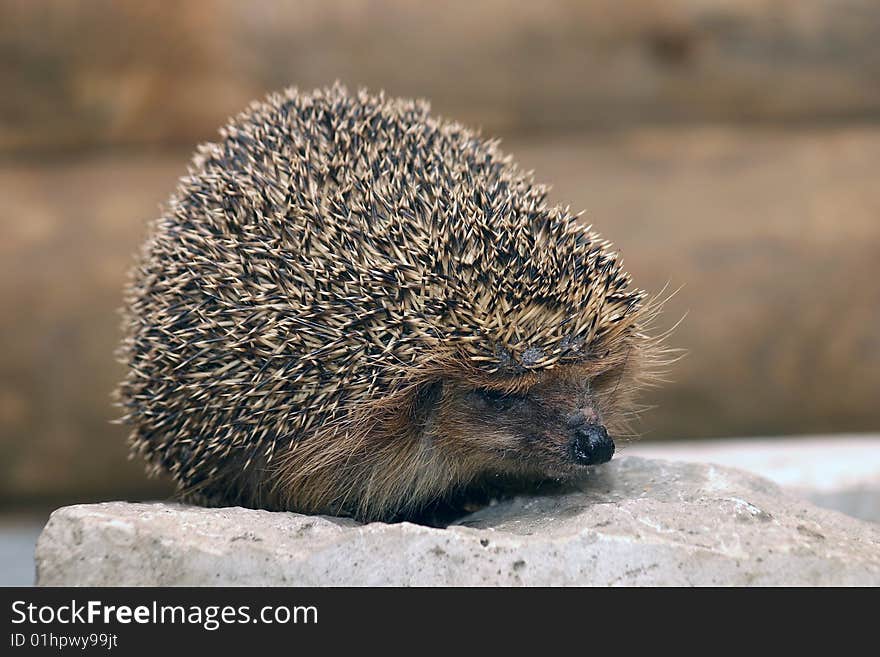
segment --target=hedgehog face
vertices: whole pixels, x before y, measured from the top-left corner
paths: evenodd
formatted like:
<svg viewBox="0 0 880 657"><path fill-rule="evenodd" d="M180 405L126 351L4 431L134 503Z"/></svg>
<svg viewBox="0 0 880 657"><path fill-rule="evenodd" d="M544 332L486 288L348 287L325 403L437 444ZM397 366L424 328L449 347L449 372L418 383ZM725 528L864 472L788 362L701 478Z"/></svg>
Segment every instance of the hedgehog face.
<svg viewBox="0 0 880 657"><path fill-rule="evenodd" d="M614 452L614 434L620 427L617 409L621 401L619 393L627 389L626 380L629 374L625 366L618 364L606 369L573 365L559 367L544 373L533 375L517 388L501 385L476 387L464 382L445 382L436 424L443 429L443 438L453 443L465 459L488 471L551 478L564 478L575 474L584 466L601 464L610 460Z"/></svg>

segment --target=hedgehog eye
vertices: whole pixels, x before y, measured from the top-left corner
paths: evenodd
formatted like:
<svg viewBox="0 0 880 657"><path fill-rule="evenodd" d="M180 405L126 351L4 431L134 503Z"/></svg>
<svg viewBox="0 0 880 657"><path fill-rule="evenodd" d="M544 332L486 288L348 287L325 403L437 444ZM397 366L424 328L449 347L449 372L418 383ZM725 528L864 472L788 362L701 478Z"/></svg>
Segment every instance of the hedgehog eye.
<svg viewBox="0 0 880 657"><path fill-rule="evenodd" d="M497 410L506 410L512 407L517 403L523 400L525 396L491 389L478 389L474 391L480 402Z"/></svg>

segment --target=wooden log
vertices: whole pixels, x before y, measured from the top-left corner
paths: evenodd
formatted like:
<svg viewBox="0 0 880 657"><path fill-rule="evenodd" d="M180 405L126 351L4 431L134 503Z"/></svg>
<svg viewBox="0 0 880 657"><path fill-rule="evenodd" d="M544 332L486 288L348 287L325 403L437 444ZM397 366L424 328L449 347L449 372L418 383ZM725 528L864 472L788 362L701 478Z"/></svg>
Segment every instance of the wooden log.
<svg viewBox="0 0 880 657"><path fill-rule="evenodd" d="M0 74L4 82L0 102L0 151L49 150L152 143L189 145L211 137L223 119L269 91L292 84L311 89L339 79L351 85L431 98L437 111L465 122L506 133L571 130L668 121L764 121L795 122L879 116L880 89L880 4L867 0L752 0L734 3L717 0L638 0L634 2L555 0L540 3L480 2L413 3L393 0L279 3L270 0L121 3L104 0L56 1L0 0Z"/></svg>

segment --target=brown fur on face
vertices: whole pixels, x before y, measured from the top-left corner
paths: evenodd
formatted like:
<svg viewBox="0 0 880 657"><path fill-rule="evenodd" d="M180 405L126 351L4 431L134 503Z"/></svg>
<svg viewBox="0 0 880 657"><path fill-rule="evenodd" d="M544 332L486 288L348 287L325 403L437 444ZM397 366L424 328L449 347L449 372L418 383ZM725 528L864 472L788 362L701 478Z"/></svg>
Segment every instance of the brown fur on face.
<svg viewBox="0 0 880 657"><path fill-rule="evenodd" d="M619 423L618 394L626 372L625 365L601 364L565 365L534 376L527 387L516 387L499 382L487 387L475 388L465 382L450 380L444 382L444 391L436 415L436 432L432 437L439 447L463 462L473 464L476 471L535 478L563 478L575 474L580 468L571 457L572 429L587 423L604 426L611 433L624 430L624 425Z"/></svg>
<svg viewBox="0 0 880 657"><path fill-rule="evenodd" d="M619 340L584 362L504 377L483 375L454 360L439 360L436 370L424 373L421 379L325 432L293 446L269 479L275 483L262 501L263 506L307 512L350 515L363 520L408 519L435 502L474 490L501 476L527 488L536 482L572 478L585 470L571 458L572 427L583 421L603 425L615 441L629 437L634 391L650 377L660 351L655 340L635 335Z"/></svg>

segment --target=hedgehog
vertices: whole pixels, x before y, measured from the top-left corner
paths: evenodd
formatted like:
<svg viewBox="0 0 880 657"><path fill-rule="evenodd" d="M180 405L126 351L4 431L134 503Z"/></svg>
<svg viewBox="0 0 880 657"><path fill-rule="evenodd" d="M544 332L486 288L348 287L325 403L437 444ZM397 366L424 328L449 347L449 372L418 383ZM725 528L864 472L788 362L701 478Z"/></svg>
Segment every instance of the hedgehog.
<svg viewBox="0 0 880 657"><path fill-rule="evenodd" d="M662 340L648 329L660 303L632 285L617 251L568 209L548 202L548 190L501 151L499 144L459 124L431 115L429 103L350 91L338 84L306 94L292 88L255 102L221 128L219 141L200 146L176 191L152 225L128 284L123 312L125 336L118 353L128 372L117 393L133 454L145 458L150 474L169 473L182 499L202 504L347 516L364 521L411 519L435 506L501 485L518 489L574 479L612 458L617 440L630 436L636 391L655 380Z"/></svg>

